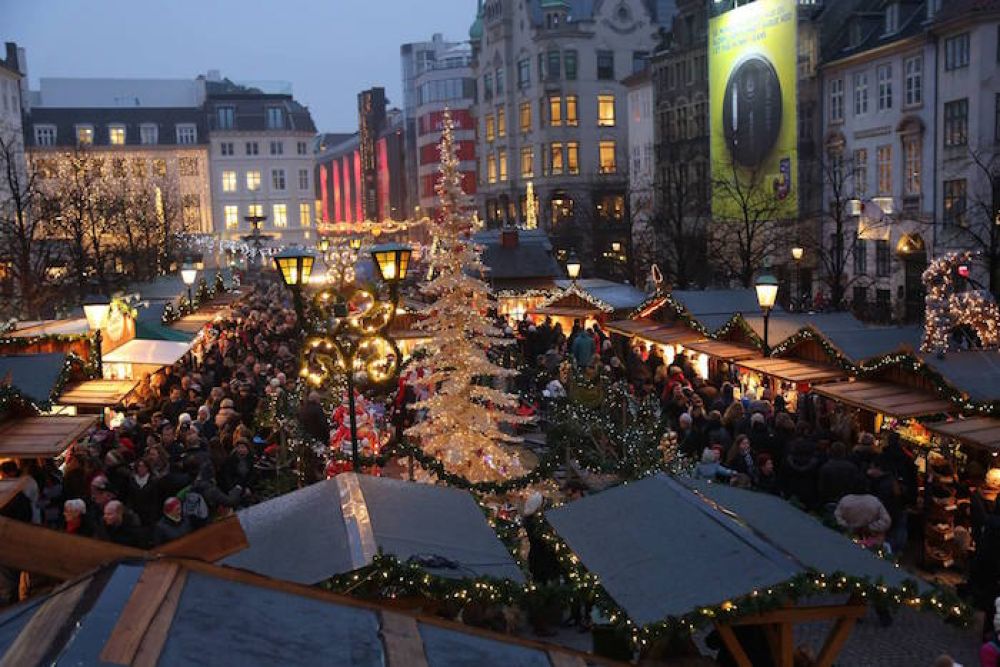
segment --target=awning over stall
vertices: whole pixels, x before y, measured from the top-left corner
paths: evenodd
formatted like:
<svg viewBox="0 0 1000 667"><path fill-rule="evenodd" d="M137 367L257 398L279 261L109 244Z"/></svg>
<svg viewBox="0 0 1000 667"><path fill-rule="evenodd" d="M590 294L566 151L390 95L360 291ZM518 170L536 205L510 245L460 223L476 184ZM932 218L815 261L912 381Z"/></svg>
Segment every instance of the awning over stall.
<svg viewBox="0 0 1000 667"><path fill-rule="evenodd" d="M764 358L738 361L737 365L743 368L777 378L784 381L796 383L813 383L828 382L845 379L849 376L846 371L828 365L791 359L777 358Z"/></svg>
<svg viewBox="0 0 1000 667"><path fill-rule="evenodd" d="M637 337L643 340L663 345L686 345L691 342L702 340L703 335L686 326L666 324L644 319L637 320L619 320L608 324L605 328L611 332L630 337Z"/></svg>
<svg viewBox="0 0 1000 667"><path fill-rule="evenodd" d="M953 438L967 444L993 450L1000 450L1000 420L986 417L977 417L946 422L929 422L923 425L930 431L938 435Z"/></svg>
<svg viewBox="0 0 1000 667"><path fill-rule="evenodd" d="M0 424L0 457L13 458L49 458L61 454L73 443L87 432L95 422L95 416L43 416L9 420Z"/></svg>
<svg viewBox="0 0 1000 667"><path fill-rule="evenodd" d="M762 353L758 350L753 348L724 341L716 340L704 340L684 344L684 346L693 351L703 353L715 358L727 361L736 361L757 358L762 358Z"/></svg>
<svg viewBox="0 0 1000 667"><path fill-rule="evenodd" d="M951 402L927 392L887 382L871 381L857 381L821 385L814 390L821 395L855 407L904 419L946 413L956 408Z"/></svg>
<svg viewBox="0 0 1000 667"><path fill-rule="evenodd" d="M138 382L131 380L107 380L97 379L71 384L66 387L58 399L58 403L62 405L74 406L80 409L98 409L119 405L137 386Z"/></svg>
<svg viewBox="0 0 1000 667"><path fill-rule="evenodd" d="M172 365L178 361L190 348L192 342L134 339L102 357L105 364L114 363L127 363L162 366Z"/></svg>

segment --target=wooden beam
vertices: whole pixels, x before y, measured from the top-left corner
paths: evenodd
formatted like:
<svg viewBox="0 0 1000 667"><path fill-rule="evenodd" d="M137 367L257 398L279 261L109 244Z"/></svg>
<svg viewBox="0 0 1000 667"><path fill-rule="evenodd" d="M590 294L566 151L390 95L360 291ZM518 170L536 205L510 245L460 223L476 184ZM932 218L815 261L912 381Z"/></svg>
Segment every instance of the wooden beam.
<svg viewBox="0 0 1000 667"><path fill-rule="evenodd" d="M739 618L726 622L730 626L747 625L762 625L772 623L799 623L828 620L833 620L844 617L859 618L865 617L866 609L865 605L848 604L844 605L816 606L788 607Z"/></svg>
<svg viewBox="0 0 1000 667"><path fill-rule="evenodd" d="M144 558L148 555L141 550L112 543L68 534L6 518L0 518L0 564L15 569L40 574L60 580L67 580L75 578L113 561L130 558Z"/></svg>
<svg viewBox="0 0 1000 667"><path fill-rule="evenodd" d="M40 606L0 659L0 667L20 667L24 665L40 665L58 655L58 651L52 652L53 644L61 637L65 640L64 633L75 621L73 614L88 589L89 580L82 580L58 591Z"/></svg>
<svg viewBox="0 0 1000 667"><path fill-rule="evenodd" d="M187 570L180 569L145 633L133 662L133 667L156 667L158 663L177 609L179 605L180 598L186 582Z"/></svg>
<svg viewBox="0 0 1000 667"><path fill-rule="evenodd" d="M213 563L249 547L249 542L236 515L210 524L185 536L154 549L156 553L175 557L196 559Z"/></svg>
<svg viewBox="0 0 1000 667"><path fill-rule="evenodd" d="M778 643L778 651L775 657L778 667L794 667L794 644L793 627L791 623L782 623L777 625Z"/></svg>
<svg viewBox="0 0 1000 667"><path fill-rule="evenodd" d="M844 644L849 637L858 619L855 617L844 617L837 620L820 653L815 663L815 667L832 667L834 661L841 651Z"/></svg>
<svg viewBox="0 0 1000 667"><path fill-rule="evenodd" d="M428 667L427 661L417 623L414 617L387 611L382 611L381 616L381 633L386 649L387 667Z"/></svg>
<svg viewBox="0 0 1000 667"><path fill-rule="evenodd" d="M732 629L729 625L716 624L716 628L723 643L730 654L736 663L738 667L753 667L752 663L736 636Z"/></svg>
<svg viewBox="0 0 1000 667"><path fill-rule="evenodd" d="M175 563L161 561L148 563L143 570L129 598L121 612L109 638L100 654L100 661L122 665L130 665L137 653L145 635L178 574L179 566Z"/></svg>

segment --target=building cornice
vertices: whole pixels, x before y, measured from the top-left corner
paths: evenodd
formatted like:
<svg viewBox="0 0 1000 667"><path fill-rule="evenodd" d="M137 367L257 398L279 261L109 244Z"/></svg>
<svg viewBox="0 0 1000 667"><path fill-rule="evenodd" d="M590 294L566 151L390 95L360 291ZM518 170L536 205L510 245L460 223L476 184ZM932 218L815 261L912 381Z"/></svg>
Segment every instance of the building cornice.
<svg viewBox="0 0 1000 667"><path fill-rule="evenodd" d="M866 62L884 57L898 51L904 51L918 45L927 44L928 40L926 34L922 33L883 45L820 64L818 70L846 67L859 63Z"/></svg>

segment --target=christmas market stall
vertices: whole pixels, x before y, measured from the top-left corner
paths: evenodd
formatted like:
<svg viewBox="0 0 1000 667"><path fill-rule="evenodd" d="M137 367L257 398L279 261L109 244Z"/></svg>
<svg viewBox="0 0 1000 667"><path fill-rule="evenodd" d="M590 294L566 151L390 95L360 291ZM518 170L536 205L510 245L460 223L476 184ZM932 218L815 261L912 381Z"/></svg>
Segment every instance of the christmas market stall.
<svg viewBox="0 0 1000 667"><path fill-rule="evenodd" d="M484 277L497 299L498 314L512 322L520 321L529 312L536 308L558 291L555 280L564 275L553 253L551 242L543 230L528 230L508 227L500 230L488 230L477 233L473 241L482 248L481 260L487 271Z"/></svg>
<svg viewBox="0 0 1000 667"><path fill-rule="evenodd" d="M47 596L33 599L0 614L0 654L3 664L30 665L51 663L179 666L195 664L258 666L353 665L367 667L448 667L459 665L506 667L512 665L574 667L617 664L587 654L401 610L387 603L367 602L242 571L186 560L167 558L156 560L122 560L102 567L59 588Z"/></svg>
<svg viewBox="0 0 1000 667"><path fill-rule="evenodd" d="M58 397L57 406L68 408L78 414L101 414L105 408L119 408L125 405L138 384L137 380L113 380L95 379L71 383L66 386Z"/></svg>
<svg viewBox="0 0 1000 667"><path fill-rule="evenodd" d="M94 416L34 416L30 417L12 418L0 422L0 459L48 459L60 456L72 445L86 434L95 423Z"/></svg>
<svg viewBox="0 0 1000 667"><path fill-rule="evenodd" d="M738 489L730 486L675 479L662 473L582 498L546 513L552 547L575 583L595 596L596 605L608 624L640 650L651 649L658 640L688 634L696 627L712 624L737 665L748 667L765 661L780 665L792 665L793 624L823 620L836 621L831 635L818 651L816 665L831 665L868 602L876 600L945 609L946 615L962 615L965 609L945 601L942 594L909 578L908 574L776 496ZM772 636L769 656L748 654L740 639L754 632ZM819 594L842 594L843 603L799 606L796 601Z"/></svg>
<svg viewBox="0 0 1000 667"><path fill-rule="evenodd" d="M68 376L73 373L66 354L57 352L6 356L0 356L0 386L9 386L16 390L20 396L36 405L49 405L60 394Z"/></svg>
<svg viewBox="0 0 1000 667"><path fill-rule="evenodd" d="M160 371L163 367L172 365L182 358L191 348L191 341L176 341L133 339L104 356L104 378L115 380L138 380L146 373L153 374Z"/></svg>
<svg viewBox="0 0 1000 667"><path fill-rule="evenodd" d="M829 364L785 358L766 357L758 359L746 359L735 362L736 373L740 395L750 394L756 397L760 391L767 389L772 397L782 395L787 410L793 412L797 411L799 398L812 390L815 385L828 382L833 382L847 379L848 371Z"/></svg>
<svg viewBox="0 0 1000 667"><path fill-rule="evenodd" d="M237 516L250 546L226 558L220 563L297 583L314 584L370 566L378 555L390 556L402 563L414 563L430 574L450 578L488 577L524 583L523 573L488 524L479 506L468 492L456 489L344 472L333 478L240 511Z"/></svg>
<svg viewBox="0 0 1000 667"><path fill-rule="evenodd" d="M574 321L578 320L586 326L591 326L595 323L601 324L623 318L644 300L645 294L632 286L601 279L581 279L576 281L564 280L556 280L557 290L554 295L528 311L528 316L537 323L549 316L554 323L560 323L564 331L571 332Z"/></svg>

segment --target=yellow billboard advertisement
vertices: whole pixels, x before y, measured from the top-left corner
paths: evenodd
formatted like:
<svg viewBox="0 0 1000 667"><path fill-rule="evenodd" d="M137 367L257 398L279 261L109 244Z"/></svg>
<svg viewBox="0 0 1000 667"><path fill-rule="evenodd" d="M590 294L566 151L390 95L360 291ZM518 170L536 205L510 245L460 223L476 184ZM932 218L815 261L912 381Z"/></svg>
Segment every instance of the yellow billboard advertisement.
<svg viewBox="0 0 1000 667"><path fill-rule="evenodd" d="M797 39L796 0L756 0L712 18L709 23L709 62L711 145L713 192L712 211L714 217L722 219L742 219L750 207L755 217L794 218L798 215L797 116Z"/></svg>

